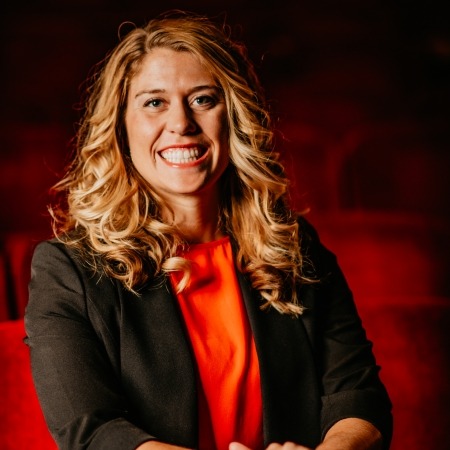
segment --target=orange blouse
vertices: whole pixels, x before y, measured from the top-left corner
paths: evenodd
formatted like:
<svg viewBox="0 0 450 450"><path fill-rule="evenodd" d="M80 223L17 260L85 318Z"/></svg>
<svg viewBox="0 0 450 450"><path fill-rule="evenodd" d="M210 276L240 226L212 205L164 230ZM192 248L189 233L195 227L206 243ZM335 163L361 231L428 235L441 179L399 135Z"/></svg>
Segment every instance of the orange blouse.
<svg viewBox="0 0 450 450"><path fill-rule="evenodd" d="M229 238L224 238L213 242L193 245L182 255L192 262L192 271L188 287L177 296L197 363L199 380L199 450L228 450L229 442L238 441L254 450L263 449L262 408L259 368L255 346L236 275ZM176 273L170 276L173 285L180 279L180 274Z"/></svg>

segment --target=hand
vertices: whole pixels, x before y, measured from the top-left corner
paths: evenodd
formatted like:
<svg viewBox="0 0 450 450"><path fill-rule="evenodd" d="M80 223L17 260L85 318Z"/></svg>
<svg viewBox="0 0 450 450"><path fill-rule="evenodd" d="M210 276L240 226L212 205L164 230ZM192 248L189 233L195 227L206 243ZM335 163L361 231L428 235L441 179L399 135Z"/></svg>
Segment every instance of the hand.
<svg viewBox="0 0 450 450"><path fill-rule="evenodd" d="M315 450L332 450L336 449L355 450L381 450L382 446L382 437L380 432L370 423L364 420L355 418L343 419L335 423L328 431L323 442ZM268 446L266 450L313 450L313 449L290 442L282 444L273 443ZM253 450L240 443L234 442L229 445L229 450Z"/></svg>
<svg viewBox="0 0 450 450"><path fill-rule="evenodd" d="M283 444L273 443L268 446L266 450L313 450L313 449L299 445L296 444L291 442L287 442ZM229 450L252 450L244 445L236 442L234 442L229 445Z"/></svg>
<svg viewBox="0 0 450 450"><path fill-rule="evenodd" d="M157 441L153 440L145 442L136 448L135 450L189 450L187 449L176 446L174 446Z"/></svg>

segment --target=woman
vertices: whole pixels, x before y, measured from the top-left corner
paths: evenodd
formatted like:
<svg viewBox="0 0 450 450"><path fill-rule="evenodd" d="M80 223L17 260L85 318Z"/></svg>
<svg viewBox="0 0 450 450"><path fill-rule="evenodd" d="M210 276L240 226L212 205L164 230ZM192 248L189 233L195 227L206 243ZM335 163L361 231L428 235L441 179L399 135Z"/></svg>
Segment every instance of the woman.
<svg viewBox="0 0 450 450"><path fill-rule="evenodd" d="M145 450L170 448L231 449L388 449L391 430L390 404L349 290L332 254L322 247L313 229L288 208L285 198L287 182L272 146L272 133L257 79L243 49L205 18L182 16L150 21L144 28L135 28L119 44L94 82L79 133L77 155L57 189L64 197L53 211L56 239L39 245L34 254L26 321L35 384L49 428L61 449Z"/></svg>

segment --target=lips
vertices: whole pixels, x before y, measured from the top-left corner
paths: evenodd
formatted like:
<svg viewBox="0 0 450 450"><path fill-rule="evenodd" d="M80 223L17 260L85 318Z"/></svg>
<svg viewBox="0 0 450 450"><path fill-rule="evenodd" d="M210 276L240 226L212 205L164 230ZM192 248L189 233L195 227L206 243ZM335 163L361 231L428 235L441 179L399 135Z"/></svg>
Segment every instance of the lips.
<svg viewBox="0 0 450 450"><path fill-rule="evenodd" d="M199 160L205 155L206 149L202 146L197 146L191 145L193 146L169 147L159 152L159 155L167 162L171 164L178 165L183 165L190 164L194 163Z"/></svg>

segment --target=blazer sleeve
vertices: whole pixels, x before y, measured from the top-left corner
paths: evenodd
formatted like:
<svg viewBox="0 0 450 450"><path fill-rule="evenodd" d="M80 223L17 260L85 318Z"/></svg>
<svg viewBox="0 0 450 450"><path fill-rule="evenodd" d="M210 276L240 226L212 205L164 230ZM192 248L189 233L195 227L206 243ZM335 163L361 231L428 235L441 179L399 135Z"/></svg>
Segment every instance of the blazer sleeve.
<svg viewBox="0 0 450 450"><path fill-rule="evenodd" d="M131 450L152 437L131 422L118 380L118 371L108 354L106 342L116 339L92 306L86 292L85 284L92 281L92 276L77 263L63 244L52 242L43 242L36 248L32 262L32 275L29 287L30 296L25 317L25 323L27 335L26 342L30 348L32 371L37 392L49 429L60 449L74 450L85 449ZM104 297L114 296L113 281L101 279L98 283L106 286Z"/></svg>
<svg viewBox="0 0 450 450"><path fill-rule="evenodd" d="M359 316L350 290L334 255L322 245L316 232L310 225L305 222L302 225L303 245L306 259L311 262L315 276L319 279L319 284L309 286L309 292L315 292L311 297L315 299L311 304L313 321L306 319L306 326L311 335L322 387L322 407L321 420L322 438L333 424L342 419L349 418L360 418L371 422L383 434L383 448L389 449L392 433L392 424L391 403L387 392L379 377L379 367L376 363L372 350L372 343L368 340Z"/></svg>

